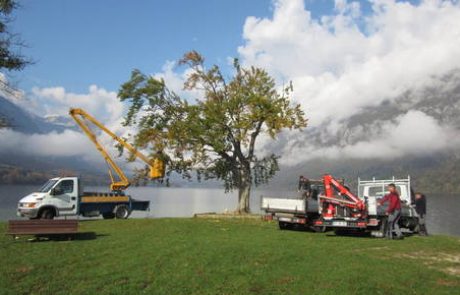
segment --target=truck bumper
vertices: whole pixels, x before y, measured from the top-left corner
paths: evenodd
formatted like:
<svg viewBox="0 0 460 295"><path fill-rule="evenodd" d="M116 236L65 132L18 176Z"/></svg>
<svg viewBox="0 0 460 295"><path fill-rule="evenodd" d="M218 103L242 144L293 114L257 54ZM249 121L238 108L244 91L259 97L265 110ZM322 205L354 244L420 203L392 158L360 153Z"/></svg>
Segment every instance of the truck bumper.
<svg viewBox="0 0 460 295"><path fill-rule="evenodd" d="M27 209L23 208L18 208L17 211L17 216L22 217L32 218L36 218L38 214L38 209L34 208Z"/></svg>
<svg viewBox="0 0 460 295"><path fill-rule="evenodd" d="M299 224L307 224L308 222L307 218L293 217L288 217L282 216L284 217L276 217L276 218L279 222L283 222Z"/></svg>

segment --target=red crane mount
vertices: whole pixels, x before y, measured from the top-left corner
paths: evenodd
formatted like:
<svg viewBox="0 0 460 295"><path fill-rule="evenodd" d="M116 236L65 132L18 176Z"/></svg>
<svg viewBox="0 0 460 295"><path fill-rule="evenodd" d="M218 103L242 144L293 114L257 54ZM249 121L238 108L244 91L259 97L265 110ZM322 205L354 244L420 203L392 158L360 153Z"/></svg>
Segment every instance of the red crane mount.
<svg viewBox="0 0 460 295"><path fill-rule="evenodd" d="M342 183L335 179L332 175L327 174L323 176L325 192L323 196L319 196L320 213L323 221L318 220L317 225L327 224L332 220L341 219L349 221L354 220L362 220L367 218L366 204L363 200L354 194ZM366 222L357 222L357 227L366 226Z"/></svg>

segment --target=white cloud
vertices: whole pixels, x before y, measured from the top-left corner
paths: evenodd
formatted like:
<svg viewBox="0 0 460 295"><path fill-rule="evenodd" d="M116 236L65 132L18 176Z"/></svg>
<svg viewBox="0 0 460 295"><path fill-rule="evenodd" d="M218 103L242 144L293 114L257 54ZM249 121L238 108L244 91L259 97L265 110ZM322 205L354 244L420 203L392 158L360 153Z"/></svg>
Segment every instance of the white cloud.
<svg viewBox="0 0 460 295"><path fill-rule="evenodd" d="M100 120L104 122L114 123L119 121L122 116L124 111L124 107L117 97L116 92L106 90L95 85L91 85L88 89L88 93L77 93L67 92L64 87L33 88L32 93L33 97L29 99L40 103L40 108L34 112L41 116L58 114L57 115L67 116L70 108L82 108Z"/></svg>
<svg viewBox="0 0 460 295"><path fill-rule="evenodd" d="M457 148L460 144L460 138L457 130L449 126L443 126L434 118L420 111L410 111L405 114L399 116L393 121L388 121L374 131L367 133L368 137L351 144L345 145L337 145L327 146L320 148L310 145L300 145L291 143L287 145L286 150L291 155L295 155L295 157L285 157L284 163L289 165L316 158L356 158L360 159L383 158L395 158L407 155L426 155L452 148Z"/></svg>
<svg viewBox="0 0 460 295"><path fill-rule="evenodd" d="M35 156L45 156L66 157L73 156L82 157L86 160L99 162L97 152L90 144L83 134L72 130L67 130L61 133L53 132L46 134L26 134L6 129L0 130L0 135L2 139L0 142L0 149L3 153L11 151L17 154L25 154Z"/></svg>
<svg viewBox="0 0 460 295"><path fill-rule="evenodd" d="M359 2L336 1L334 13L317 19L312 18L311 13L305 9L303 0L280 0L275 2L273 17L269 18L247 17L243 30L244 44L238 48L244 64L264 67L282 84L292 79L294 87L294 99L302 105L309 119L310 129L321 128L322 136L334 136L346 120L367 108L377 106L385 101L393 102L408 90L415 91L434 84L440 76L460 67L460 9L458 2L448 1L423 1L417 5L402 1L384 0L371 1L373 11L367 15L361 14ZM351 157L364 157L399 156L414 152L414 147L400 144L388 147L374 141L355 143L345 148L340 146L324 147L312 146L308 141L298 144L298 136L292 136L286 145L285 154L292 157L292 150L295 145L299 155L326 156L336 153L344 153ZM417 113L408 112L407 120L417 118L426 123L427 133L436 129L427 136L421 136L416 132L405 134L410 141L425 146L434 141L430 136L443 142L444 138L438 139L435 134L446 134L453 131L447 126L443 126L433 118L428 120ZM395 132L407 132L408 123L402 119ZM447 143L440 146L435 148L430 151L446 148Z"/></svg>

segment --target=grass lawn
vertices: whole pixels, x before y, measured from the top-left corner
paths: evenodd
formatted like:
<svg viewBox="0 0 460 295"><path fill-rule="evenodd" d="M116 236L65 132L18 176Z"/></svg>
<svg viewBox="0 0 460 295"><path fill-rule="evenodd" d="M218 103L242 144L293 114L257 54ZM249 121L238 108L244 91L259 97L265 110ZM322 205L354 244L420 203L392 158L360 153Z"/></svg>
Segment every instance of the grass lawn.
<svg viewBox="0 0 460 295"><path fill-rule="evenodd" d="M460 294L460 239L446 236L412 237L399 241L370 238L340 237L330 233L315 233L296 231L280 231L275 223L256 220L216 219L133 219L85 221L80 223L80 232L95 232L96 238L82 238L71 241L51 241L31 242L23 237L16 241L5 235L6 223L0 223L0 294L218 294Z"/></svg>

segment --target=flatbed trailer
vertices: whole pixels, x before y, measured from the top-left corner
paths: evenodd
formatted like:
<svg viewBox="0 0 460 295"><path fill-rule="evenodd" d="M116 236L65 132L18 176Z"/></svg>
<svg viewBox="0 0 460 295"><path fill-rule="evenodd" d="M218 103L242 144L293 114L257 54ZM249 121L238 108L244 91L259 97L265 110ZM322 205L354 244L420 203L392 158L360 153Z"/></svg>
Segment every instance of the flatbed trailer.
<svg viewBox="0 0 460 295"><path fill-rule="evenodd" d="M266 214L266 219L270 219L277 220L280 229L303 228L310 228L319 231L324 230L324 227L314 227L316 221L320 216L318 209L318 196L323 193L324 189L322 181L313 180L309 180L309 185L307 190L299 191L297 195L287 194L283 196L271 197L261 197L261 208Z"/></svg>

